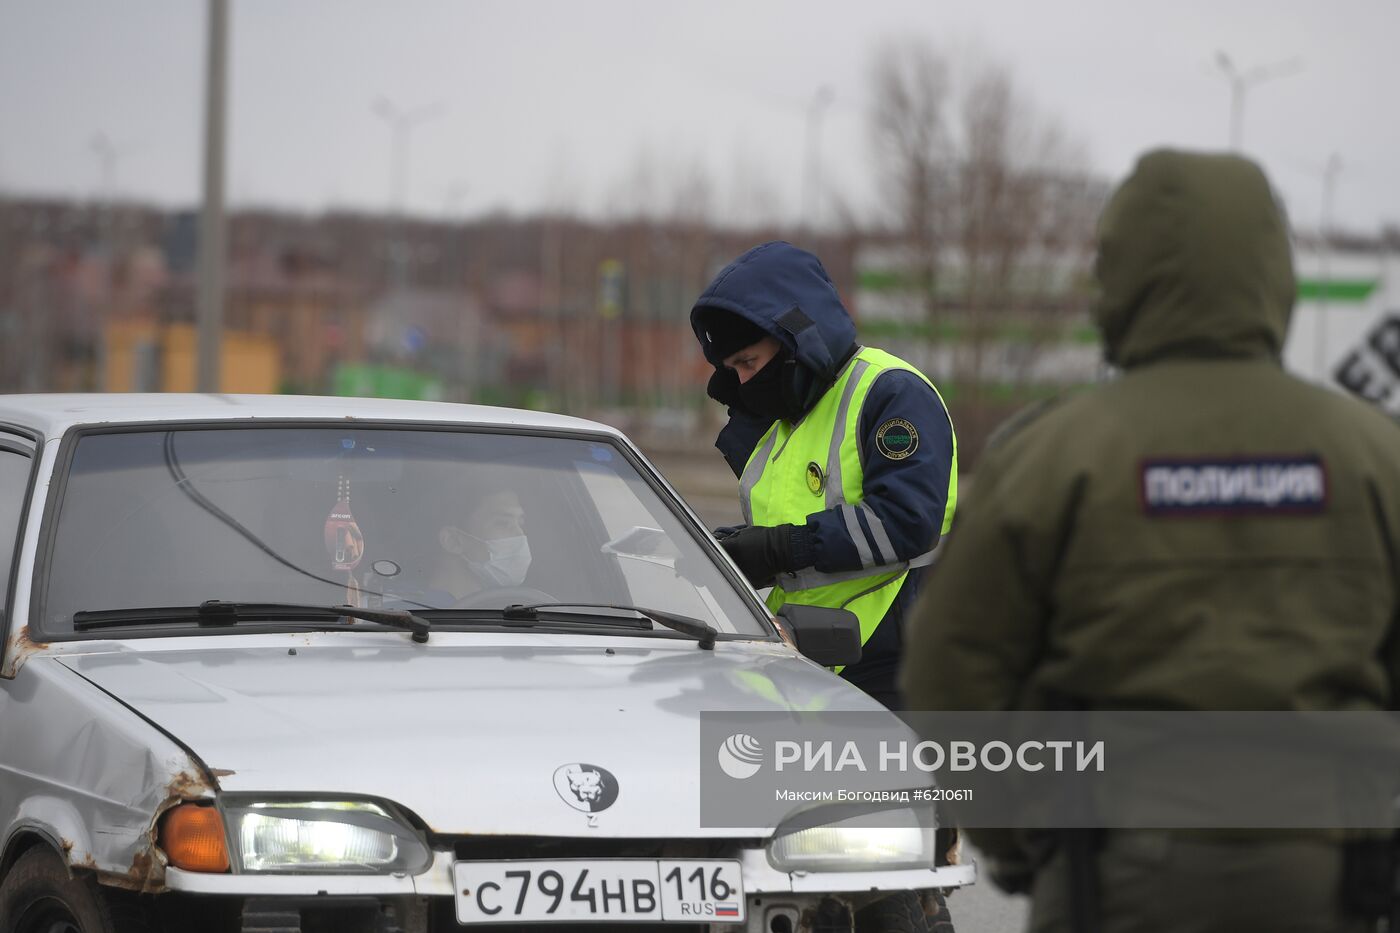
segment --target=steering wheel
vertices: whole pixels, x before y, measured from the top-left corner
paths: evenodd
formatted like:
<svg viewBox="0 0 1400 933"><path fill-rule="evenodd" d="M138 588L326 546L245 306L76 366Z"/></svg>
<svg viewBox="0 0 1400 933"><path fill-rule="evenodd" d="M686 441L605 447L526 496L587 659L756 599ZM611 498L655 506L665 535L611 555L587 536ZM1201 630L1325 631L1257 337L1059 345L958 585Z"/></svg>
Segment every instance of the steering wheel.
<svg viewBox="0 0 1400 933"><path fill-rule="evenodd" d="M455 601L451 608L469 609L474 608L502 608L507 605L516 604L528 604L558 601L555 597L543 591L531 587L521 586L504 586L484 589L467 595Z"/></svg>

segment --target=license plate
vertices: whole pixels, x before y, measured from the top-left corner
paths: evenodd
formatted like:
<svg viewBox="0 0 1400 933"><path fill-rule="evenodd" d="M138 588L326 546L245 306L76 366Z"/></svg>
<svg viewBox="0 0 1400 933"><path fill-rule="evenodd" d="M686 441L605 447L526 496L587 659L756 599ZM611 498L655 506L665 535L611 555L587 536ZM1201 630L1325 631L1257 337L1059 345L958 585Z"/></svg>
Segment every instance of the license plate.
<svg viewBox="0 0 1400 933"><path fill-rule="evenodd" d="M745 920L745 903L739 862L731 860L580 859L566 860L464 861L453 864L456 913L459 924L531 922L630 922L741 923Z"/></svg>

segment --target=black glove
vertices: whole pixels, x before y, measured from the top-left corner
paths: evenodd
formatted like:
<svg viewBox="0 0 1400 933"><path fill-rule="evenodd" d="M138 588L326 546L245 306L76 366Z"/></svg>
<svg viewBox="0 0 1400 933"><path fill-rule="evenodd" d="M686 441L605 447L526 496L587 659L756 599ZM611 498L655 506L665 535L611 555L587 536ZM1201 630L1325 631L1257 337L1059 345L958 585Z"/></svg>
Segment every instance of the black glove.
<svg viewBox="0 0 1400 933"><path fill-rule="evenodd" d="M715 528L712 533L715 539L721 542L750 527L745 524L731 526L720 526Z"/></svg>
<svg viewBox="0 0 1400 933"><path fill-rule="evenodd" d="M719 541L752 585L759 587L770 585L778 572L791 570L792 539L796 526L789 524L773 527L745 526Z"/></svg>

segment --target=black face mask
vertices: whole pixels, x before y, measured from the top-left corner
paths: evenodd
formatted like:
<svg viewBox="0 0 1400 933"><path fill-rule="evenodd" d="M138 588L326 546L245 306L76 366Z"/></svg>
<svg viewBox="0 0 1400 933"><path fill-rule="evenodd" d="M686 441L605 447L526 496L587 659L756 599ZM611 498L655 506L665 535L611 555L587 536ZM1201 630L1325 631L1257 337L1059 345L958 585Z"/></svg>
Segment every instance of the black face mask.
<svg viewBox="0 0 1400 933"><path fill-rule="evenodd" d="M775 356L749 380L738 387L738 396L742 406L759 417L775 420L780 419L797 421L806 409L796 404L792 396L794 378L802 368L791 357L789 351L784 350Z"/></svg>

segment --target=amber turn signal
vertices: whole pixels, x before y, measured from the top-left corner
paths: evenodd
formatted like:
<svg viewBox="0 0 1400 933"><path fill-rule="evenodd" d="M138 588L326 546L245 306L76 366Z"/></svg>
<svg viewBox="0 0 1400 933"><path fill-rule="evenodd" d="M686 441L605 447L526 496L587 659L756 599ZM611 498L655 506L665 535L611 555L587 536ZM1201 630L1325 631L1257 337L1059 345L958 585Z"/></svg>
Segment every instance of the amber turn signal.
<svg viewBox="0 0 1400 933"><path fill-rule="evenodd" d="M211 806L183 802L163 815L158 842L172 866L188 871L212 873L228 872L230 864L223 824L218 810Z"/></svg>

